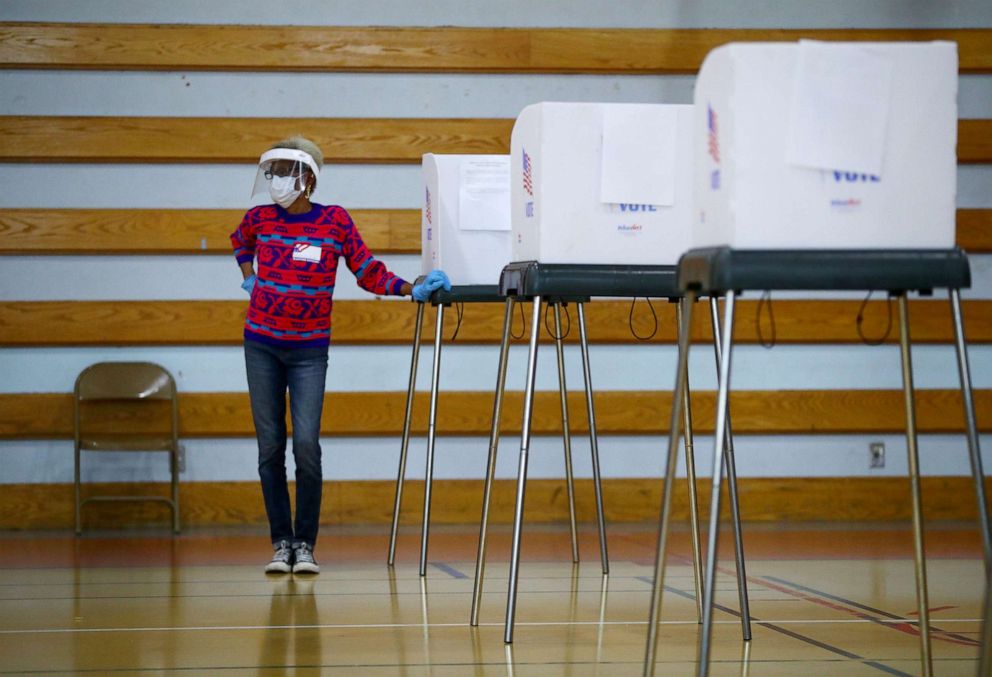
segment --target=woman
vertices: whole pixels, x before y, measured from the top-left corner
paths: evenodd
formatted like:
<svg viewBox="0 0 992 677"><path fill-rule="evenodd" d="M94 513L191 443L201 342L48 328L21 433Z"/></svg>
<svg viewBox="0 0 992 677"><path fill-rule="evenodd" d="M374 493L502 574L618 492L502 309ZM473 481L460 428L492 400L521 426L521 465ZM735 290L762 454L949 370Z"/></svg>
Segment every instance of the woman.
<svg viewBox="0 0 992 677"><path fill-rule="evenodd" d="M321 151L314 143L299 136L278 142L261 156L252 194L267 189L274 203L251 208L230 238L244 278L242 286L251 296L243 334L248 385L259 450L259 475L275 554L264 570L271 573L319 573L313 553L318 531L323 477L319 439L331 325L332 299L338 262L342 257L362 288L377 295L411 295L423 303L438 287L451 288L444 272L433 270L423 282L414 286L392 273L371 255L345 208L310 202L324 160ZM296 463L296 517L292 519L285 465L287 434L285 396L288 388L293 431L293 453Z"/></svg>

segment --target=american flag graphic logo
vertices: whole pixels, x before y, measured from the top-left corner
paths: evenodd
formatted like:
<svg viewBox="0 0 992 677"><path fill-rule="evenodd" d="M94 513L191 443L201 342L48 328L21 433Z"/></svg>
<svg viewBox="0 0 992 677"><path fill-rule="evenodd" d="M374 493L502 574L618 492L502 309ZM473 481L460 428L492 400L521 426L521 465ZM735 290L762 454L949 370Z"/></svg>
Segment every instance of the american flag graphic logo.
<svg viewBox="0 0 992 677"><path fill-rule="evenodd" d="M708 153L716 163L720 163L719 134L719 130L718 126L717 115L708 104L707 109L708 146Z"/></svg>
<svg viewBox="0 0 992 677"><path fill-rule="evenodd" d="M532 165L530 158L525 149L522 149L523 179L523 187L528 195L533 196L533 188Z"/></svg>
<svg viewBox="0 0 992 677"><path fill-rule="evenodd" d="M428 224L432 224L431 205L431 196L429 188L425 188L425 217Z"/></svg>

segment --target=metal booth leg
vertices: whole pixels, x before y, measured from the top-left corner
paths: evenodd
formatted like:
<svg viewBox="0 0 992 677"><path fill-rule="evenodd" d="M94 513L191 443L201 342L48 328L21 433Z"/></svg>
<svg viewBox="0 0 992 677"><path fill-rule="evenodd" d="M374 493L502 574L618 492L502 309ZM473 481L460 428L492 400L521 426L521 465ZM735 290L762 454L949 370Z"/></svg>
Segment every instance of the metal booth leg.
<svg viewBox="0 0 992 677"><path fill-rule="evenodd" d="M727 424L727 416L729 396L735 298L735 291L727 291L724 313L724 321L721 332L722 336L719 342L723 348L718 373L719 388L718 392L714 441L714 455L708 541L704 587L703 625L700 637L698 659L698 675L708 675L714 604L716 569L718 543L722 476Z"/></svg>
<svg viewBox="0 0 992 677"><path fill-rule="evenodd" d="M497 373L497 382L495 394L484 491L472 603L470 625L477 627L485 567L486 549L486 542L492 487L494 479L500 430L500 422L505 386L513 306L514 302L512 298L507 298Z"/></svg>
<svg viewBox="0 0 992 677"><path fill-rule="evenodd" d="M913 527L916 583L919 619L922 671L928 677L933 674L930 641L926 564L923 534L923 524L915 411L908 314L908 306L905 291L898 295L900 331L900 339L903 385L907 427L906 433L913 517Z"/></svg>
<svg viewBox="0 0 992 677"><path fill-rule="evenodd" d="M577 563L579 559L574 493L574 480L570 436L570 430L567 395L567 387L564 360L564 349L561 331L560 302L550 303L554 309L554 320L560 399L567 494L573 563Z"/></svg>
<svg viewBox="0 0 992 677"><path fill-rule="evenodd" d="M422 577L426 575L427 555L429 534L430 514L436 434L436 424L438 389L443 330L444 305L438 304L437 310L431 383L426 465L424 503L422 519L422 535L419 572Z"/></svg>
<svg viewBox="0 0 992 677"><path fill-rule="evenodd" d="M404 424L403 428L398 473L395 492L393 515L390 536L387 564L393 567L395 560L395 552L401 506L402 495L406 466L414 398L425 303L418 303L415 323L410 374L408 385Z"/></svg>
<svg viewBox="0 0 992 677"><path fill-rule="evenodd" d="M690 387L688 369L688 352L691 347L691 341L686 348L685 372L683 378L685 385L682 403L682 423L688 490L691 536L691 542L693 554L693 569L697 614L697 620L702 621L702 559L699 526L698 501L693 442ZM680 298L676 304L676 320L678 335L681 336L684 321L682 304L687 302ZM691 340L691 326L688 330Z"/></svg>
<svg viewBox="0 0 992 677"><path fill-rule="evenodd" d="M541 295L533 296L528 359L524 398L523 413L521 424L521 445L520 449L512 541L506 615L505 619L504 642L512 644L518 584L520 553L528 456L529 450L532 412L535 384L538 343L540 325Z"/></svg>
<svg viewBox="0 0 992 677"><path fill-rule="evenodd" d="M644 676L651 677L654 673L657 638L657 624L660 617L662 599L671 499L676 468L681 408L687 383L687 368L692 306L694 302L694 297L691 292L686 297L683 319L679 327L678 362L672 404L669 439L665 471L656 558L650 605L644 668Z"/></svg>
<svg viewBox="0 0 992 677"><path fill-rule="evenodd" d="M950 297L955 336L957 357L965 415L967 440L972 474L974 479L978 509L979 523L982 535L985 565L987 569L992 568L992 530L983 480L984 474L982 463L969 367L967 355L959 291L951 288Z"/></svg>
<svg viewBox="0 0 992 677"><path fill-rule="evenodd" d="M590 438L591 457L597 515L602 571L604 575L609 574L609 562L607 546L598 445L598 435L596 426L587 333L583 302L577 302L577 310L579 322L580 342Z"/></svg>
<svg viewBox="0 0 992 677"><path fill-rule="evenodd" d="M978 675L984 677L992 675L992 530L990 524L977 426L961 309L959 290L952 288L949 292L955 335L955 340L961 390L965 414L966 432L972 475L974 480L978 509L979 526L982 536L986 582L985 598L982 631L982 643L980 649Z"/></svg>
<svg viewBox="0 0 992 677"><path fill-rule="evenodd" d="M729 409L729 392L724 453L727 466L728 491L731 504L731 513L735 550L735 558L743 641L750 641L752 637L742 529L732 429L732 418ZM717 297L710 297L710 304L712 328L714 339L714 350L717 368L720 368L722 354L720 341L721 327Z"/></svg>

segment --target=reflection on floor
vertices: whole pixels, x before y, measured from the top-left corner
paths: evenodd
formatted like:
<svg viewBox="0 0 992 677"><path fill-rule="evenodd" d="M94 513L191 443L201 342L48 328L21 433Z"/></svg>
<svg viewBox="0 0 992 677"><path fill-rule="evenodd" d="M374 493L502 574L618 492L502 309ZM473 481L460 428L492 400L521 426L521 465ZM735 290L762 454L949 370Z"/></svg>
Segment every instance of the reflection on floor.
<svg viewBox="0 0 992 677"><path fill-rule="evenodd" d="M135 531L74 536L60 533L0 534L0 671L106 672L127 670L279 673L290 669L348 675L641 675L656 532L647 525L613 525L610 530L611 575L602 576L594 529L581 533L582 563L572 566L568 533L559 527L529 527L524 540L515 640L509 647L502 642L510 535L504 530L493 533L479 628L469 626L477 531L474 527L434 529L427 578L417 576L418 533L410 531L401 536L395 570L386 567L386 529L324 529L316 553L322 568L320 576L264 575L261 568L271 554L263 531L190 531L178 537ZM908 527L836 525L745 526L754 640L742 643L730 540L722 542L712 675L914 675L920 672L911 543ZM935 674L971 676L975 672L982 590L980 545L973 525L929 526L927 540ZM698 630L688 534L674 534L659 636L658 675L692 674Z"/></svg>

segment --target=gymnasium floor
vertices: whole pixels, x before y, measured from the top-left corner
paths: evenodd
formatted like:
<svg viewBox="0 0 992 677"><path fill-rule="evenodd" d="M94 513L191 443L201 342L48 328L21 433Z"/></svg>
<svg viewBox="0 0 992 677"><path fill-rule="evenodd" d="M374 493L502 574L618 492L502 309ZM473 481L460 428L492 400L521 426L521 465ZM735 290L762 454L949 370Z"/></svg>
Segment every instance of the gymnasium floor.
<svg viewBox="0 0 992 677"><path fill-rule="evenodd" d="M582 531L582 564L572 568L567 530L533 525L525 533L515 643L509 648L502 643L509 537L506 529L494 528L480 628L468 627L477 532L475 528L434 528L427 579L417 576L418 532L402 535L394 572L386 566L386 528L324 529L316 553L323 571L318 577L266 576L261 570L270 553L264 531L189 531L177 537L146 531L92 533L80 539L62 532L0 534L0 673L319 673L341 675L641 675L656 532L650 524L610 526L611 574L602 577L594 532ZM916 675L919 671L911 545L908 526L829 525L745 526L754 639L747 646L741 641L730 542L722 542L713 675ZM975 674L981 593L980 545L973 525L928 525L927 540L935 674ZM660 634L657 675L692 674L697 630L687 533L674 534Z"/></svg>

